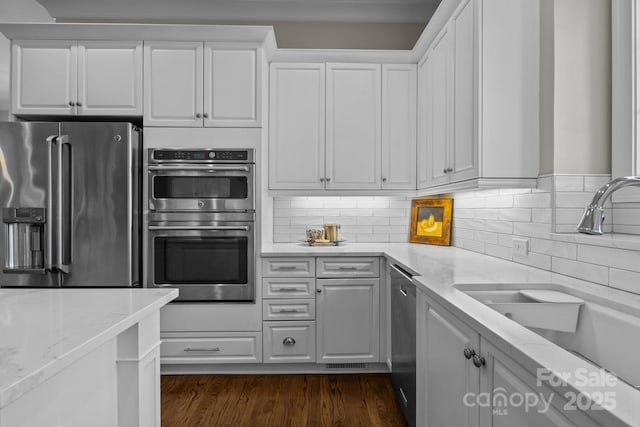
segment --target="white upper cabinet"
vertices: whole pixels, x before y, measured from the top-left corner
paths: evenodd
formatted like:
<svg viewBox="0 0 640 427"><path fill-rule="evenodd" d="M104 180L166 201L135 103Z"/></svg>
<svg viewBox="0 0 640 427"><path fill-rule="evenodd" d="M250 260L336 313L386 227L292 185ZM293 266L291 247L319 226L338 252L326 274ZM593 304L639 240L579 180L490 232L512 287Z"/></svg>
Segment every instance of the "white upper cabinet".
<svg viewBox="0 0 640 427"><path fill-rule="evenodd" d="M203 42L154 42L145 44L144 52L145 60L145 104L144 125L159 126L202 127L203 109Z"/></svg>
<svg viewBox="0 0 640 427"><path fill-rule="evenodd" d="M260 77L258 73L260 60L259 56L260 50L253 49L224 48L211 43L205 43L204 84L204 126L221 127L259 127L261 122L260 113Z"/></svg>
<svg viewBox="0 0 640 427"><path fill-rule="evenodd" d="M30 41L14 40L12 46L12 113L16 115L85 115L89 116L108 115L133 116L142 114L142 42L132 42L72 41L66 40L36 40Z"/></svg>
<svg viewBox="0 0 640 427"><path fill-rule="evenodd" d="M326 169L326 188L353 190L379 189L381 185L381 69L380 64L340 64L328 63L327 68L327 87L326 154L327 158Z"/></svg>
<svg viewBox="0 0 640 427"><path fill-rule="evenodd" d="M415 159L416 145L416 128L417 76L416 65L412 64L396 65L383 64L382 69L382 154L381 158L382 174L382 189L415 190L416 174L416 163Z"/></svg>
<svg viewBox="0 0 640 427"><path fill-rule="evenodd" d="M485 186L535 185L539 167L539 11L534 2L523 0L462 0L439 34L434 38L418 66L418 189L438 188L438 191Z"/></svg>
<svg viewBox="0 0 640 427"><path fill-rule="evenodd" d="M269 189L311 189L320 190L324 189L325 146L325 64L283 63L281 64L271 64L270 77L270 106Z"/></svg>
<svg viewBox="0 0 640 427"><path fill-rule="evenodd" d="M353 63L272 63L270 77L269 188L273 190L345 190L349 191L386 190L415 190L416 102L416 66L412 64L389 65Z"/></svg>
<svg viewBox="0 0 640 427"><path fill-rule="evenodd" d="M260 104L261 77L260 73L261 65L260 50L253 48L233 48L213 43L195 42L145 42L144 54L145 62L145 105L144 124L148 126L205 127L261 127Z"/></svg>
<svg viewBox="0 0 640 427"><path fill-rule="evenodd" d="M78 43L78 62L79 66L78 81L78 108L84 115L142 115L142 44L138 42L131 43L95 41Z"/></svg>

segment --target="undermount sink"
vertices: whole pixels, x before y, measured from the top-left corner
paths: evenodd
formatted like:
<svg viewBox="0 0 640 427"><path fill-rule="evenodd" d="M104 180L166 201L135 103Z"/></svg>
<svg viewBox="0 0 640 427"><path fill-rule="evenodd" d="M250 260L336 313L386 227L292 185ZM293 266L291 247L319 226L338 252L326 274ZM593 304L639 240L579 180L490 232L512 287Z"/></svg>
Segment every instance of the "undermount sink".
<svg viewBox="0 0 640 427"><path fill-rule="evenodd" d="M551 289L552 285L545 286L544 284L532 285L524 288L520 285L501 285L489 289L476 285L456 285L455 288L520 324L527 327L566 332L576 332L580 308L585 303L582 299L566 293Z"/></svg>

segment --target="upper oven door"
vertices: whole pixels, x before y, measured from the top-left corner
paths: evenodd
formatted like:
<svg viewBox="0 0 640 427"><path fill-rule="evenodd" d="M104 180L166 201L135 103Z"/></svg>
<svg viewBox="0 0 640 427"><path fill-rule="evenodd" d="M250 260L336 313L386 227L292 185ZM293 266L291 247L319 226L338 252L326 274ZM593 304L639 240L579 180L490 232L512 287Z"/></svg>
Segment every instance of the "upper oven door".
<svg viewBox="0 0 640 427"><path fill-rule="evenodd" d="M149 168L149 210L154 211L211 211L254 210L253 191L253 164L151 164Z"/></svg>

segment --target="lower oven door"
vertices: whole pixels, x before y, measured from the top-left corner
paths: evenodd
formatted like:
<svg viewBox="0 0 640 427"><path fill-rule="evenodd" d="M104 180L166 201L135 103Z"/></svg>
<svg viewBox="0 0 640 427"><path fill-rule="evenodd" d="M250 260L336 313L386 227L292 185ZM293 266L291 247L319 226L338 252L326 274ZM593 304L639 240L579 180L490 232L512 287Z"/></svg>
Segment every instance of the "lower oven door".
<svg viewBox="0 0 640 427"><path fill-rule="evenodd" d="M253 302L255 297L254 238L254 222L229 223L231 222L201 224L174 224L170 223L150 224L149 229L149 258L148 275L150 287L174 287L180 289L179 301Z"/></svg>

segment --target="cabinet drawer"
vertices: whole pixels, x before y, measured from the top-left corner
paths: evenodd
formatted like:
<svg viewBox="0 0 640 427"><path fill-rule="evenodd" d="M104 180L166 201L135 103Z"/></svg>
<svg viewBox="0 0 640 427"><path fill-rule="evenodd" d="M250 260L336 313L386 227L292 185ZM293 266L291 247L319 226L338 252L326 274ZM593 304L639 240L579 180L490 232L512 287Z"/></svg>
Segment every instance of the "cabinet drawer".
<svg viewBox="0 0 640 427"><path fill-rule="evenodd" d="M315 299L284 299L282 300L274 299L263 301L263 320L311 320L315 319Z"/></svg>
<svg viewBox="0 0 640 427"><path fill-rule="evenodd" d="M316 262L317 264L317 277L328 278L341 278L364 277L379 277L379 257L318 257Z"/></svg>
<svg viewBox="0 0 640 427"><path fill-rule="evenodd" d="M263 290L263 298L267 299L272 298L315 298L315 278L262 278Z"/></svg>
<svg viewBox="0 0 640 427"><path fill-rule="evenodd" d="M238 333L195 334L183 336L175 334L163 334L161 348L161 363L242 363L261 362L260 354L261 336L260 332Z"/></svg>
<svg viewBox="0 0 640 427"><path fill-rule="evenodd" d="M279 258L273 258L263 259L263 277L315 277L315 263L313 257L290 257L288 258L283 257Z"/></svg>
<svg viewBox="0 0 640 427"><path fill-rule="evenodd" d="M313 363L316 359L316 330L315 322L293 321L288 322L264 322L263 327L264 355L264 363Z"/></svg>

